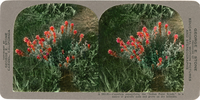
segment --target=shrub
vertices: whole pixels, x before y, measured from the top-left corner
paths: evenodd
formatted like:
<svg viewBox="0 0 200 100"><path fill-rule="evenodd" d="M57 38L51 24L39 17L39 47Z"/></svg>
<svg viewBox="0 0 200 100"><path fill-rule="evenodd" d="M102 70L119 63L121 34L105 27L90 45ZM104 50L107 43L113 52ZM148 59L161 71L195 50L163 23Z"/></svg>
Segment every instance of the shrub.
<svg viewBox="0 0 200 100"><path fill-rule="evenodd" d="M98 74L95 70L94 66L97 64L93 62L93 59L96 54L97 49L95 45L96 44L91 44L87 43L87 40L84 40L84 34L79 34L81 33L76 31L78 30L74 30L74 24L72 23L69 25L68 21L65 21L65 25L61 25L60 30L56 30L52 25L49 29L49 31L45 31L44 33L45 37L42 37L38 35L35 36L36 39L31 41L28 37L25 37L24 40L28 47L27 48L28 53L26 53L21 50L17 49L15 50L16 54L17 54L23 58L25 57L28 58L30 57L34 59L38 59L38 61L43 62L47 65L45 66L48 67L50 72L46 71L50 74L45 73L49 76L53 76L51 75L57 74L57 77L60 77L60 72L58 67L66 68L72 71L73 73L73 80L76 85L79 88L84 90L88 90L89 87L95 86L97 85L93 81L97 79L97 74ZM94 79L90 79L90 76L93 76ZM58 83L59 78L55 79L52 80L57 80ZM91 47L94 48L90 52ZM88 71L91 73L84 73ZM49 77L44 77L44 79L48 78ZM80 81L81 79L85 81ZM86 86L84 85L88 85L88 87ZM40 72L41 70L37 71ZM92 71L93 73L90 72Z"/></svg>

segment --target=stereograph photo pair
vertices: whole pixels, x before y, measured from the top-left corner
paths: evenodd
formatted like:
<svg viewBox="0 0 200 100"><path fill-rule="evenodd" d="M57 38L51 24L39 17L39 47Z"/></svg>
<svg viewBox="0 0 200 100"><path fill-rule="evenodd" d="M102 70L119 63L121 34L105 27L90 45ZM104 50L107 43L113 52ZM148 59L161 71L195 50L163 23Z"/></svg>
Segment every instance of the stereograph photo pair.
<svg viewBox="0 0 200 100"><path fill-rule="evenodd" d="M6 99L114 99L129 100L136 99L140 100L147 99L170 99L193 100L199 97L200 86L198 61L199 55L198 50L200 46L198 44L199 34L199 18L200 14L199 3L194 1L82 1L4 1L1 5L1 54L2 64L0 72L1 84L1 96Z"/></svg>

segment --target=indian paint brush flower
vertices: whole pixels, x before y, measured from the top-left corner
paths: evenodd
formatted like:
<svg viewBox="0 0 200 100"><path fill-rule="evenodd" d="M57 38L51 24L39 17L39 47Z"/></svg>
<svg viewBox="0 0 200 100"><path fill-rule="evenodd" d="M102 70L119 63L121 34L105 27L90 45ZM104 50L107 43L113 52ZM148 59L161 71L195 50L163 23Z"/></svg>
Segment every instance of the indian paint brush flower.
<svg viewBox="0 0 200 100"><path fill-rule="evenodd" d="M88 49L90 49L90 44L87 44Z"/></svg>
<svg viewBox="0 0 200 100"><path fill-rule="evenodd" d="M60 30L61 30L61 34L65 33L64 32L64 25L61 25Z"/></svg>
<svg viewBox="0 0 200 100"><path fill-rule="evenodd" d="M134 43L135 41L135 40L134 36L131 35L130 38Z"/></svg>
<svg viewBox="0 0 200 100"><path fill-rule="evenodd" d="M137 55L136 57L138 60L139 61L140 61L140 57Z"/></svg>
<svg viewBox="0 0 200 100"><path fill-rule="evenodd" d="M54 45L56 43L56 39L54 37L53 42Z"/></svg>
<svg viewBox="0 0 200 100"><path fill-rule="evenodd" d="M24 37L24 42L28 43L26 42L31 41L26 37Z"/></svg>
<svg viewBox="0 0 200 100"><path fill-rule="evenodd" d="M54 27L52 26L51 25L50 29L53 33L54 31Z"/></svg>
<svg viewBox="0 0 200 100"><path fill-rule="evenodd" d="M75 59L75 57L76 56L72 55L72 59Z"/></svg>
<svg viewBox="0 0 200 100"><path fill-rule="evenodd" d="M123 52L124 50L122 47L120 51Z"/></svg>
<svg viewBox="0 0 200 100"><path fill-rule="evenodd" d="M31 47L32 49L35 53L35 48L32 44Z"/></svg>
<svg viewBox="0 0 200 100"><path fill-rule="evenodd" d="M74 25L75 24L71 23L71 27L70 32L72 32Z"/></svg>
<svg viewBox="0 0 200 100"><path fill-rule="evenodd" d="M158 21L159 31L160 37L161 35L161 27L162 23L160 21L159 23Z"/></svg>
<svg viewBox="0 0 200 100"><path fill-rule="evenodd" d="M134 46L135 49L137 49L137 45L136 47L135 42L131 42L131 45Z"/></svg>
<svg viewBox="0 0 200 100"><path fill-rule="evenodd" d="M37 40L36 39L32 42L34 44L32 45L37 45Z"/></svg>
<svg viewBox="0 0 200 100"><path fill-rule="evenodd" d="M36 35L36 39L39 40L40 40L40 36L38 35Z"/></svg>
<svg viewBox="0 0 200 100"><path fill-rule="evenodd" d="M44 38L40 38L40 41L44 42L46 40Z"/></svg>
<svg viewBox="0 0 200 100"><path fill-rule="evenodd" d="M48 60L48 59L46 55L43 55L43 57L47 62Z"/></svg>
<svg viewBox="0 0 200 100"><path fill-rule="evenodd" d="M81 42L84 37L84 34L80 34L79 38L80 36L79 44Z"/></svg>
<svg viewBox="0 0 200 100"><path fill-rule="evenodd" d="M76 35L77 34L77 30L74 30L73 34Z"/></svg>
<svg viewBox="0 0 200 100"><path fill-rule="evenodd" d="M117 37L119 38L116 38L116 42L119 43L120 43L121 39L122 38Z"/></svg>
<svg viewBox="0 0 200 100"><path fill-rule="evenodd" d="M144 33L148 32L147 31L147 28L145 27L142 28Z"/></svg>
<svg viewBox="0 0 200 100"><path fill-rule="evenodd" d="M136 51L134 50L133 51L133 52L136 56Z"/></svg>
<svg viewBox="0 0 200 100"><path fill-rule="evenodd" d="M169 30L167 35L169 36L171 33Z"/></svg>
<svg viewBox="0 0 200 100"><path fill-rule="evenodd" d="M135 57L132 55L131 54L130 59L133 59Z"/></svg>
<svg viewBox="0 0 200 100"><path fill-rule="evenodd" d="M149 39L148 39L145 41L147 47L148 44L149 46Z"/></svg>
<svg viewBox="0 0 200 100"><path fill-rule="evenodd" d="M112 55L113 53L113 52L110 48L108 51L108 54Z"/></svg>
<svg viewBox="0 0 200 100"><path fill-rule="evenodd" d="M30 54L31 52L31 48L27 48L27 50Z"/></svg>
<svg viewBox="0 0 200 100"><path fill-rule="evenodd" d="M153 31L154 29L154 34L156 32L157 28L157 26L154 26Z"/></svg>
<svg viewBox="0 0 200 100"><path fill-rule="evenodd" d="M53 32L53 37L56 38L57 37L55 32Z"/></svg>
<svg viewBox="0 0 200 100"><path fill-rule="evenodd" d="M165 24L165 29L167 34L167 32L168 24Z"/></svg>
<svg viewBox="0 0 200 100"><path fill-rule="evenodd" d="M162 64L162 57L158 57L160 58L158 59L160 64Z"/></svg>
<svg viewBox="0 0 200 100"><path fill-rule="evenodd" d="M128 45L130 45L130 40L129 40L125 43Z"/></svg>
<svg viewBox="0 0 200 100"><path fill-rule="evenodd" d="M50 54L47 52L46 55L47 56Z"/></svg>
<svg viewBox="0 0 200 100"><path fill-rule="evenodd" d="M124 44L123 40L120 41L120 46L123 47L124 47L125 43Z"/></svg>
<svg viewBox="0 0 200 100"><path fill-rule="evenodd" d="M144 36L144 34L142 32L137 32L138 38L139 36L142 40Z"/></svg>
<svg viewBox="0 0 200 100"><path fill-rule="evenodd" d="M30 46L32 45L31 42L32 41L27 41L27 46L31 47Z"/></svg>
<svg viewBox="0 0 200 100"><path fill-rule="evenodd" d="M70 57L68 55L66 58L67 63L69 63L70 59Z"/></svg>
<svg viewBox="0 0 200 100"><path fill-rule="evenodd" d="M52 48L50 47L46 50L49 52L53 51L52 50Z"/></svg>
<svg viewBox="0 0 200 100"><path fill-rule="evenodd" d="M184 49L184 45L182 45L182 49Z"/></svg>
<svg viewBox="0 0 200 100"><path fill-rule="evenodd" d="M43 52L41 48L40 51L41 54Z"/></svg>
<svg viewBox="0 0 200 100"><path fill-rule="evenodd" d="M68 26L68 21L65 21L65 25L66 31Z"/></svg>
<svg viewBox="0 0 200 100"><path fill-rule="evenodd" d="M40 59L40 55L38 53L37 58L38 59Z"/></svg>
<svg viewBox="0 0 200 100"><path fill-rule="evenodd" d="M178 38L178 34L175 34L174 37L174 44Z"/></svg>
<svg viewBox="0 0 200 100"><path fill-rule="evenodd" d="M43 49L43 41L39 41L39 43Z"/></svg>
<svg viewBox="0 0 200 100"><path fill-rule="evenodd" d="M16 53L20 56L23 56L24 54L21 50L17 49L16 48L15 53Z"/></svg>
<svg viewBox="0 0 200 100"><path fill-rule="evenodd" d="M168 56L164 57L167 59L165 60L168 60Z"/></svg>

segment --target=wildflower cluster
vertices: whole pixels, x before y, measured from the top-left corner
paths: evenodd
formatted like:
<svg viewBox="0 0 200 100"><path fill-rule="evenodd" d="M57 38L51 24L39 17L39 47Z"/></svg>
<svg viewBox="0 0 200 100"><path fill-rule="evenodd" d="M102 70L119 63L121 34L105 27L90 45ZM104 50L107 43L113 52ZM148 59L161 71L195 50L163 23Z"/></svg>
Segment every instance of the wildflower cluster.
<svg viewBox="0 0 200 100"><path fill-rule="evenodd" d="M116 56L118 54L110 49L109 48L108 52L111 56L118 57L128 58L139 63L140 66L147 67L152 67L153 70L155 65L156 67L156 68L164 66L166 67L167 65L167 63L169 63L177 56L178 52L183 52L184 45L181 45L183 44L177 42L178 38L178 34L174 34L172 35L168 28L168 24L165 24L164 28L166 29L162 30L162 23L160 22L158 22L158 26L155 26L152 31L153 32L150 31L145 27L142 28L142 31L138 32L137 33L137 37L134 37L132 34L127 41L128 42L124 42L120 37L116 38L116 42L119 44L121 53ZM174 40L173 42L171 41Z"/></svg>
<svg viewBox="0 0 200 100"><path fill-rule="evenodd" d="M45 60L43 61L49 62L53 65L55 66L57 65L61 67L63 66L67 67L69 66L71 61L77 59L75 58L82 55L81 51L82 52L86 51L90 49L90 44L86 43L88 42L82 43L83 37L84 39L84 34L79 34L81 35L77 36L77 30L74 30L74 24L72 23L69 25L68 21L65 21L64 25L62 25L60 26L60 30L56 30L54 27L54 26L49 27L49 29L48 31L44 31L44 36L42 36L36 35L34 40L32 42L28 37L24 37L24 41L27 45L27 49L28 53L24 53L22 50L16 49L15 51L19 56L30 57L28 56L33 56L39 60L40 61ZM79 36L79 39L75 39L78 38Z"/></svg>

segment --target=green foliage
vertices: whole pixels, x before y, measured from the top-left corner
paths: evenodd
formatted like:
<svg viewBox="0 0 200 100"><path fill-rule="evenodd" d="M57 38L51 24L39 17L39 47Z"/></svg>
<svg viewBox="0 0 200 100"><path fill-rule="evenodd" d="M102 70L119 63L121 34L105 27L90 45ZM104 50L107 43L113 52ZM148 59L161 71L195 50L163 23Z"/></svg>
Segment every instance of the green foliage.
<svg viewBox="0 0 200 100"><path fill-rule="evenodd" d="M177 58L170 64L167 65L169 66L165 67L167 68L162 70L164 75L165 75L165 80L164 82L166 87L169 88L170 91L183 91L184 77L184 58L183 54L184 56L183 51L182 53L178 53L179 57L175 57Z"/></svg>

